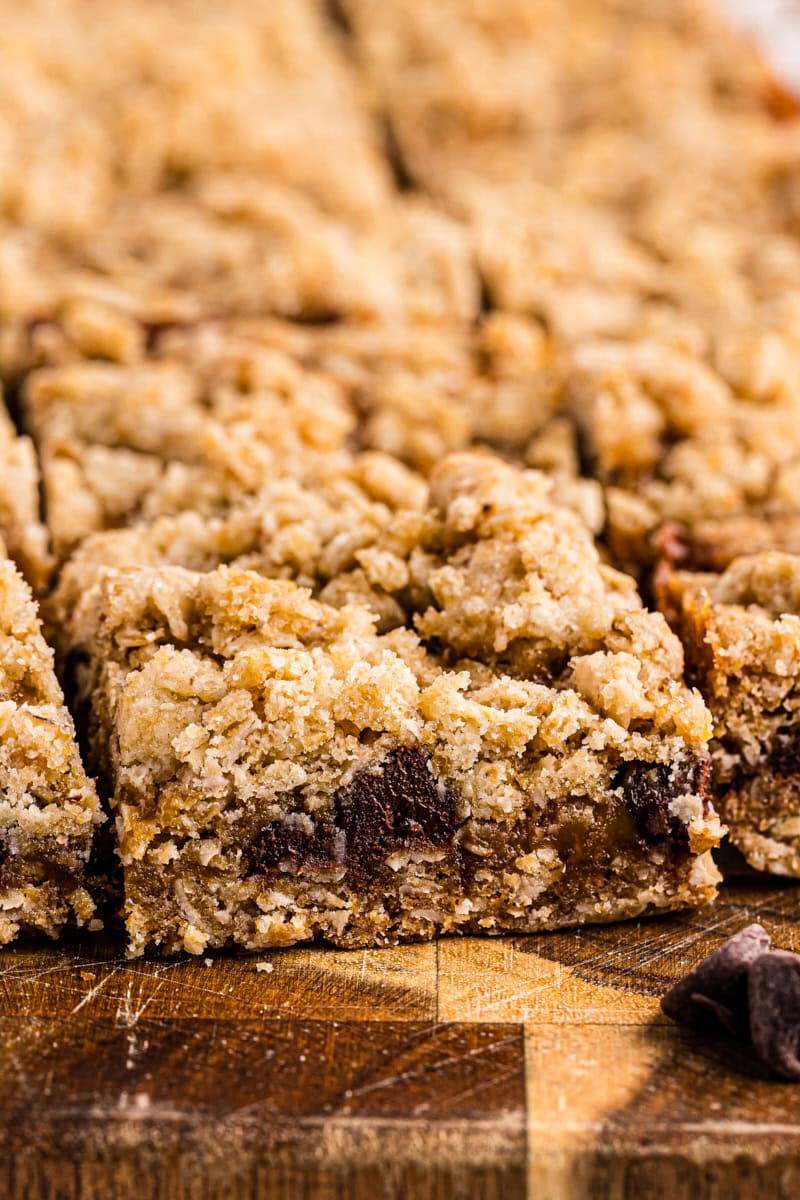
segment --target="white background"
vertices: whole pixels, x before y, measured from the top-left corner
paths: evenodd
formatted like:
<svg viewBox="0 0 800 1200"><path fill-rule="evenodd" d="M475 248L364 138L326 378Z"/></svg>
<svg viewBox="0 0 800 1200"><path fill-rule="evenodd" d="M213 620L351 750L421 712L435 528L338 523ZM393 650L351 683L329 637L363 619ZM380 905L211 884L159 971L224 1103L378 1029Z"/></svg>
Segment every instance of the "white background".
<svg viewBox="0 0 800 1200"><path fill-rule="evenodd" d="M725 9L739 26L754 34L761 45L768 53L769 60L775 72L800 90L800 0L716 0Z"/></svg>

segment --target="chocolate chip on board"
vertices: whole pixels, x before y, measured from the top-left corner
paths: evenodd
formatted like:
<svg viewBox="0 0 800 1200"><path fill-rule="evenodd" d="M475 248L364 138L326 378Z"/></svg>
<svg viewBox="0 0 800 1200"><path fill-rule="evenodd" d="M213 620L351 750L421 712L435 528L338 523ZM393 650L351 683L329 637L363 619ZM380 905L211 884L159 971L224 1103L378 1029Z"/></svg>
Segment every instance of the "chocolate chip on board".
<svg viewBox="0 0 800 1200"><path fill-rule="evenodd" d="M770 937L761 925L753 923L740 931L674 985L662 998L661 1005L663 1012L675 1021L701 1029L712 1029L720 1026L732 1034L746 1034L748 1029L748 974L753 963L766 954L770 946Z"/></svg>
<svg viewBox="0 0 800 1200"><path fill-rule="evenodd" d="M764 1064L777 1074L788 1080L800 1080L800 955L784 951L773 951L758 957L749 969L748 988L751 1038L756 1052Z"/></svg>

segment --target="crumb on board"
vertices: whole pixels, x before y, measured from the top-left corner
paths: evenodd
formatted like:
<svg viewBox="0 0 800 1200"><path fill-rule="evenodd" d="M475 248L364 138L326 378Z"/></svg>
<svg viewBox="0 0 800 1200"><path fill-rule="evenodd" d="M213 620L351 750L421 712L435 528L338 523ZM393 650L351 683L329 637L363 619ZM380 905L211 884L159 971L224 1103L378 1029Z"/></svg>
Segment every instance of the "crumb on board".
<svg viewBox="0 0 800 1200"><path fill-rule="evenodd" d="M255 964L255 969L257 973L269 973L273 972L274 968L272 963L267 961L260 961Z"/></svg>

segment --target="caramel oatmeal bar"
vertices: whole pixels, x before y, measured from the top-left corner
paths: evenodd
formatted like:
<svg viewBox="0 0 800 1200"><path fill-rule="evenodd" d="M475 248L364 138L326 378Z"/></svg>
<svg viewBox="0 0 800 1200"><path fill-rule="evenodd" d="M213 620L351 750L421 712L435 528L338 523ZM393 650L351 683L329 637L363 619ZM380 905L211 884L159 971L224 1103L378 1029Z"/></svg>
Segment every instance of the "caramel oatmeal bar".
<svg viewBox="0 0 800 1200"><path fill-rule="evenodd" d="M340 0L360 57L388 113L405 167L420 184L446 192L454 172L504 183L534 177L570 196L630 211L648 203L657 187L692 186L692 180L676 180L672 169L703 158L705 179L719 187L748 147L745 134L760 118L776 116L776 90L757 55L702 0L644 0L634 5L610 0L572 0L568 8L548 0L496 0L490 5L467 0ZM721 134L736 128L735 150Z"/></svg>
<svg viewBox="0 0 800 1200"><path fill-rule="evenodd" d="M86 291L114 286L141 315L168 308L194 316L274 312L295 318L473 316L481 298L467 233L453 217L396 188L362 81L316 0L232 0L223 13L209 0L147 0L145 13L135 13L124 0L109 0L87 21L81 0L36 0L28 6L3 4L3 21L18 52L0 84L0 144L16 168L0 181L0 316L25 320L46 318Z"/></svg>
<svg viewBox="0 0 800 1200"><path fill-rule="evenodd" d="M671 618L685 646L688 676L700 688L713 716L714 728L711 746L715 802L735 844L754 868L781 875L800 875L800 577L800 557L774 552L738 557L721 575L676 571L664 566L658 573L658 602Z"/></svg>
<svg viewBox="0 0 800 1200"><path fill-rule="evenodd" d="M106 568L86 591L72 620L78 703L90 709L91 758L107 779L125 874L125 911L131 954L154 944L170 952L231 944L259 948L321 937L343 946L378 945L450 931L534 930L695 904L711 899L718 876L708 853L721 829L706 796L708 715L700 697L683 686L681 647L661 616L643 610L632 581L602 564L580 519L551 502L546 478L479 455L452 457L433 474L431 502L406 561L407 585L399 590L408 624L381 635L363 604L331 608L294 583L227 566L202 574L175 567Z"/></svg>
<svg viewBox="0 0 800 1200"><path fill-rule="evenodd" d="M478 322L457 321L455 312L447 323L375 324L348 322L304 326L268 319L233 320L225 323L230 335L243 343L280 349L308 367L332 377L344 388L359 419L356 439L359 446L384 451L427 473L445 454L481 442L524 462L530 446L556 412L557 400L551 341L540 324L523 315L497 311L485 314ZM165 330L155 342L157 353L196 362L208 335L202 325L185 325Z"/></svg>
<svg viewBox="0 0 800 1200"><path fill-rule="evenodd" d="M563 383L563 406L576 424L589 469L605 486L608 542L616 564L635 572L645 572L660 555L701 564L729 561L746 529L757 530L760 546L793 548L800 474L800 410L793 382L797 370L781 338L742 336L741 349L752 351L749 369L722 357L719 348L713 357L653 338L626 343L588 342L576 349Z"/></svg>
<svg viewBox="0 0 800 1200"><path fill-rule="evenodd" d="M640 309L663 305L706 323L747 307L768 311L782 294L797 299L797 198L798 129L797 112L771 80L757 54L702 0L621 4L613 0L577 0L567 6L544 0L500 0L490 5L466 1L342 0L357 51L382 105L407 176L477 228L481 269L492 301L538 313L569 338L590 332L619 335L635 325Z"/></svg>
<svg viewBox="0 0 800 1200"><path fill-rule="evenodd" d="M163 331L154 338L155 353L194 363L204 360L208 338L227 337L247 346L276 348L336 381L344 390L358 422L351 441L360 449L381 451L427 475L448 453L484 445L512 461L546 471L555 481L559 501L575 509L596 534L604 525L602 485L582 475L579 448L574 426L559 410L562 372L550 338L540 323L518 312L486 312L477 323L450 322L430 324L384 325L344 322L316 326L298 325L270 319L231 320L215 335L205 323L176 325Z"/></svg>
<svg viewBox="0 0 800 1200"><path fill-rule="evenodd" d="M557 393L546 340L538 324L507 314L491 314L479 325L380 327L344 324L311 329L268 320L206 321L170 324L146 332L135 318L123 320L106 306L86 300L65 310L59 322L43 322L32 331L28 352L39 361L58 364L29 373L24 386L23 416L41 451L47 516L59 561L91 533L190 509L222 517L285 475L311 485L359 470L352 456L361 448L376 450L427 472L449 451L481 443L548 472L556 482L560 499L576 509L595 532L604 522L601 485L582 477L573 428L557 414ZM110 362L91 357L101 346ZM398 479L409 478L398 463Z"/></svg>
<svg viewBox="0 0 800 1200"><path fill-rule="evenodd" d="M115 293L121 308L149 320L167 312L183 319L270 314L310 321L341 319L403 321L477 317L480 306L480 282L475 268L471 232L455 215L440 211L420 197L400 195L389 200L371 223L355 224L323 211L314 200L274 181L262 181L227 172L197 181L191 190L159 192L137 199L121 195L93 233L61 244L35 230L0 229L0 261L7 281L0 280L0 316L23 323L53 317L63 306L90 294Z"/></svg>
<svg viewBox="0 0 800 1200"><path fill-rule="evenodd" d="M0 540L5 542L8 553L16 562L30 584L37 589L43 586L49 575L51 565L47 532L40 519L39 470L34 449L29 438L18 436L0 396Z"/></svg>
<svg viewBox="0 0 800 1200"><path fill-rule="evenodd" d="M271 480L246 504L232 506L224 516L208 517L193 510L86 537L63 564L51 593L41 601L45 627L60 667L70 673L74 611L84 591L105 567L179 566L196 571L209 571L221 565L232 565L274 578L289 579L312 590L314 597L330 605L361 604L370 610L381 633L410 622L419 609L420 597L426 597L430 550L440 520L426 480L391 456L369 451L354 456L339 474L313 486L287 476ZM573 509L589 529L583 504L590 481L567 482L557 473L536 479L542 508L554 502ZM462 460L471 463L477 482L482 476L515 479L518 475L489 455ZM445 460L433 475L434 485L459 459ZM550 430L558 443L558 429Z"/></svg>
<svg viewBox="0 0 800 1200"><path fill-rule="evenodd" d="M95 905L85 887L85 870L101 815L94 786L83 769L75 741L74 729L53 670L52 653L42 638L38 615L29 589L9 559L0 557L0 944L8 943L20 932L40 932L54 937L68 924L84 925L94 919Z"/></svg>
<svg viewBox="0 0 800 1200"><path fill-rule="evenodd" d="M106 567L179 566L204 573L222 565L233 565L275 578L289 579L311 589L317 598L336 606L357 602L370 608L382 631L402 625L407 617L402 601L411 583L408 560L418 548L427 518L428 486L422 478L389 456L369 452L356 456L340 475L312 487L286 476L268 482L251 502L233 508L223 516L205 516L193 510L86 537L62 566L53 591L41 602L47 633L62 666L68 664L74 633L72 626L74 611L84 592Z"/></svg>
<svg viewBox="0 0 800 1200"><path fill-rule="evenodd" d="M419 197L391 197L371 223L353 224L324 212L314 200L277 183L228 172L202 178L189 190L161 193L137 202L121 199L97 234L79 245L80 258L67 266L108 279L131 293L179 303L187 298L198 316L278 314L289 318L322 321L336 318L398 320L473 318L480 309L480 284L474 265L470 233L456 217L438 211ZM55 299L75 291L74 274L68 273Z"/></svg>
<svg viewBox="0 0 800 1200"><path fill-rule="evenodd" d="M581 476L578 443L571 423L559 412L561 375L552 341L540 323L522 314L493 310L476 323L450 322L433 324L383 325L343 322L308 327L269 319L230 320L215 328L205 323L176 324L153 336L153 353L195 364L204 361L217 340L227 338L242 348L273 348L287 354L307 368L331 377L343 388L358 420L352 441L359 448L384 452L427 474L447 453L484 445L519 463L545 470L559 481L560 497L575 504L595 532L602 525L602 495L599 483ZM63 340L68 328L63 322L59 328ZM68 353L62 341L55 352Z"/></svg>
<svg viewBox="0 0 800 1200"><path fill-rule="evenodd" d="M5 173L0 188L0 211L25 226L67 237L95 236L118 195L141 196L161 190L180 190L205 174L231 170L287 185L318 200L327 210L362 219L380 210L390 192L390 177L365 104L362 85L314 0L229 0L223 13L211 0L149 0L134 9L123 0L108 0L87 18L82 0L32 0L24 6L3 0L3 28L16 51L0 81L0 137L15 171Z"/></svg>
<svg viewBox="0 0 800 1200"><path fill-rule="evenodd" d="M251 346L243 347L212 336L202 363L146 359L127 367L110 362L80 361L38 371L28 377L23 400L24 419L37 444L42 468L46 514L56 556L62 558L89 533L191 508L211 514L256 493L275 474L315 477L335 472L349 457L345 446L355 421L341 389L331 380L301 369L283 354Z"/></svg>

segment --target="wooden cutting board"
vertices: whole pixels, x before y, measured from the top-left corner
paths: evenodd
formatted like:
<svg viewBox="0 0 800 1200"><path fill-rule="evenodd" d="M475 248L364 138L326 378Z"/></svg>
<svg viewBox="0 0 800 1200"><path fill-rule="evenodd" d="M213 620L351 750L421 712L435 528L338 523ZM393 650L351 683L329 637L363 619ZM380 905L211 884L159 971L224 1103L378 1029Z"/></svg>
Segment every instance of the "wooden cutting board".
<svg viewBox="0 0 800 1200"><path fill-rule="evenodd" d="M383 951L287 950L259 957L125 962L118 941L86 938L70 946L8 948L0 956L0 1196L38 1200L149 1200L221 1197L242 1200L515 1200L519 1198L712 1200L800 1196L800 1087L773 1081L730 1040L705 1040L673 1026L659 1013L658 998L671 982L750 920L762 921L778 946L800 950L800 888L729 884L716 905L699 913L533 937L456 940Z"/></svg>

